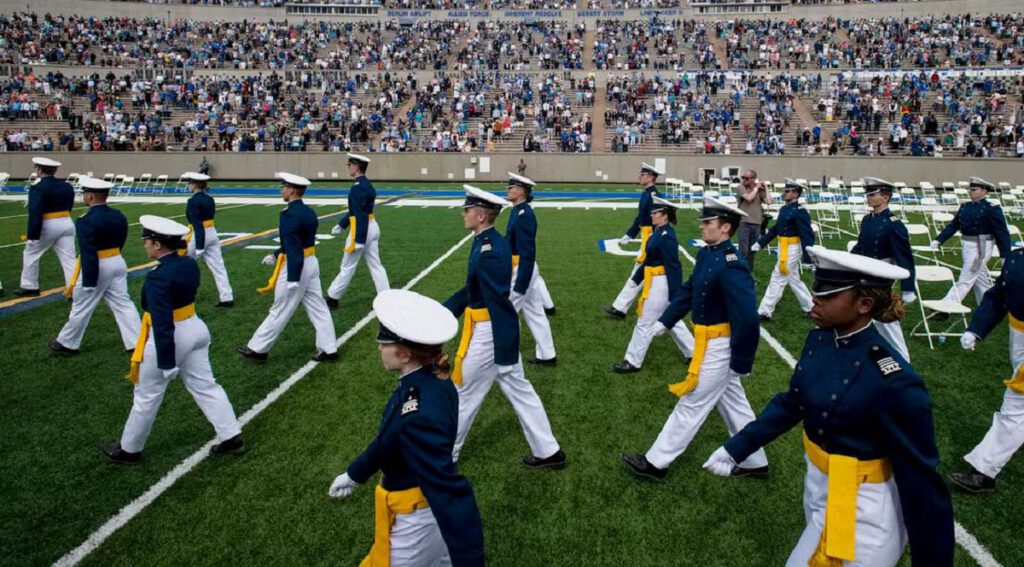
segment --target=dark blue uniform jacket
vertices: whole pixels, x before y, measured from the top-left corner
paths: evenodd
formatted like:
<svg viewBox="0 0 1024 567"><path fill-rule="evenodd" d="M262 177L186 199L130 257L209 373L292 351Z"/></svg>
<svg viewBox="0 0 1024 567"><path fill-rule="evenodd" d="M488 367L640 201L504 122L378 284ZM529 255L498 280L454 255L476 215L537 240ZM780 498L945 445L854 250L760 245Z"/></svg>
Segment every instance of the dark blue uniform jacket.
<svg viewBox="0 0 1024 567"><path fill-rule="evenodd" d="M175 340L175 323L173 317L174 310L194 303L200 283L200 273L197 263L193 258L172 253L159 258L157 267L148 274L142 290L142 310L150 313L154 343L156 348L158 367L163 370L169 370L176 367Z"/></svg>
<svg viewBox="0 0 1024 567"><path fill-rule="evenodd" d="M127 239L128 223L124 215L105 204L91 206L85 214L76 220L76 237L78 245L81 267L81 279L83 287L90 288L97 286L99 270L98 251L115 248L123 249Z"/></svg>
<svg viewBox="0 0 1024 567"><path fill-rule="evenodd" d="M203 225L204 221L214 220L216 209L215 201L209 194L204 191L200 191L193 194L187 202L186 211L186 217L193 230L192 238L195 240L195 246L197 250L201 250L205 249L205 231Z"/></svg>
<svg viewBox="0 0 1024 567"><path fill-rule="evenodd" d="M51 176L41 177L36 185L29 187L26 240L40 240L44 214L65 211L71 211L74 205L74 189L69 183Z"/></svg>
<svg viewBox="0 0 1024 567"><path fill-rule="evenodd" d="M300 199L291 201L285 209L280 213L279 222L279 231L281 246L274 254L285 254L287 263L287 282L300 282L304 262L304 249L316 245L316 233L319 223L316 213Z"/></svg>

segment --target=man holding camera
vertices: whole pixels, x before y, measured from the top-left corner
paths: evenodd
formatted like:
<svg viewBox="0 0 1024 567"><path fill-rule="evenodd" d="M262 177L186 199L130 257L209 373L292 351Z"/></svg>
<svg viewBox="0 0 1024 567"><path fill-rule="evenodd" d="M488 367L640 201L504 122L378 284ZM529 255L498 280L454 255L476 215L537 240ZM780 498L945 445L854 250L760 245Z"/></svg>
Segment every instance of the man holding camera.
<svg viewBox="0 0 1024 567"><path fill-rule="evenodd" d="M751 246L761 237L765 206L772 204L771 194L766 184L757 178L757 173L753 170L748 170L741 176L738 191L738 208L747 214L741 218L738 233L738 240L740 256L745 260L752 274L754 267L754 254L751 250Z"/></svg>

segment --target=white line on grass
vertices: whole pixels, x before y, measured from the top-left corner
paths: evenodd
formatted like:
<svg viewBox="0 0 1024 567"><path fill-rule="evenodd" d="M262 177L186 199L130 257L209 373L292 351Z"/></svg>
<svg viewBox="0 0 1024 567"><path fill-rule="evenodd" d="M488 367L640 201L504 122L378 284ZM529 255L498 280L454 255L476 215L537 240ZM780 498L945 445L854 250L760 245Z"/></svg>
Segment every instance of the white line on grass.
<svg viewBox="0 0 1024 567"><path fill-rule="evenodd" d="M80 545L66 554L53 564L58 567L74 566L105 542L108 538L134 518L185 475L191 471L206 458L217 439L209 441L194 453L176 466L155 484L109 519ZM319 363L310 360L272 391L263 399L238 418L243 426L251 421L311 372ZM409 289L418 283L467 242L474 235L470 233L427 267L405 285L402 289ZM371 311L337 340L336 344L339 348L375 318L374 312Z"/></svg>
<svg viewBox="0 0 1024 567"><path fill-rule="evenodd" d="M956 542L982 567L1003 567L979 541L959 523L954 521ZM761 326L760 335L787 364L791 368L795 368L797 361L768 330ZM695 264L695 260L685 248L680 247L681 251L691 264Z"/></svg>

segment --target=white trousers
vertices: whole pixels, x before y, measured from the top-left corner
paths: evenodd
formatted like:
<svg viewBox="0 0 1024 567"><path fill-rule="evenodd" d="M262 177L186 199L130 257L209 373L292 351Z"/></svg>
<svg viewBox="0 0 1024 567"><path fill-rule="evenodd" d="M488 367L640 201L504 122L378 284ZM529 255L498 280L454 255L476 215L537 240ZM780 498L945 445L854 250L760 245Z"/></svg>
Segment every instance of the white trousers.
<svg viewBox="0 0 1024 567"><path fill-rule="evenodd" d="M538 274L536 280L531 284L531 288L535 286L541 299L541 302L544 309L551 309L555 307L553 300L547 287L544 278Z"/></svg>
<svg viewBox="0 0 1024 567"><path fill-rule="evenodd" d="M458 428L452 459L457 460L473 422L492 385L496 379L503 394L510 403L517 416L533 456L544 459L555 454L560 448L555 438L541 399L525 376L521 359L511 367L511 371L503 375L494 361L494 348L491 321L475 322L471 341L462 364L463 384L457 388L459 395L459 415Z"/></svg>
<svg viewBox="0 0 1024 567"><path fill-rule="evenodd" d="M768 287L758 309L759 314L770 317L774 311L787 285L793 290L803 312L808 312L813 308L812 296L809 290L802 280L800 274L800 266L802 250L800 244L790 244L788 250L787 267L790 274L784 275L780 270L777 260L775 264Z"/></svg>
<svg viewBox="0 0 1024 567"><path fill-rule="evenodd" d="M88 325L95 310L102 300L106 302L113 314L126 350L134 347L140 332L141 318L128 293L127 278L127 266L121 255L98 260L99 270L96 287L88 290L83 289L83 279L81 274L73 290L73 301L68 320L59 333L57 340L61 345L71 349L79 349Z"/></svg>
<svg viewBox="0 0 1024 567"><path fill-rule="evenodd" d="M994 285L988 271L988 262L991 257L993 249L993 240L989 238L981 238L977 240L964 239L962 241L962 249L963 267L956 282L946 295L943 300L961 303L968 293L973 289L977 304L981 303L984 293Z"/></svg>
<svg viewBox="0 0 1024 567"><path fill-rule="evenodd" d="M1007 388L1005 392L1002 407L993 416L992 426L983 439L965 458L975 469L994 479L1014 454L1024 443L1024 395ZM1009 331L1010 357L1015 373L1024 363L1024 334L1010 327Z"/></svg>
<svg viewBox="0 0 1024 567"><path fill-rule="evenodd" d="M209 269L214 279L219 295L219 302L233 301L233 293L226 268L224 262L218 234L215 227L206 227L205 232L205 242L204 251L201 257ZM197 258L195 238L189 238L187 253L193 258Z"/></svg>
<svg viewBox="0 0 1024 567"><path fill-rule="evenodd" d="M408 514L397 514L390 532L390 566L395 567L446 567L451 565L449 553L431 509L427 507Z"/></svg>
<svg viewBox="0 0 1024 567"><path fill-rule="evenodd" d="M387 273L380 259L379 246L380 231L376 220L369 220L365 245L360 249L344 253L339 272L330 285L327 292L328 296L334 299L341 299L348 287L357 269L360 258L364 258L371 275L377 293L389 289L389 283ZM351 246L354 235L346 239L346 248Z"/></svg>
<svg viewBox="0 0 1024 567"><path fill-rule="evenodd" d="M274 301L266 318L257 329L248 344L248 348L258 353L264 353L270 350L300 304L305 308L308 318L315 328L316 346L319 352L332 353L337 351L335 327L328 308L322 294L319 265L315 254L305 258L298 288L287 289L287 262L283 265L274 290Z"/></svg>
<svg viewBox="0 0 1024 567"><path fill-rule="evenodd" d="M215 380L209 360L210 334L204 322L196 316L175 323L175 359L182 382L215 430L217 438L222 442L240 434L241 427L224 390ZM142 451L170 381L158 367L155 344L152 333L146 344L143 362L140 367L139 382L134 389L133 406L121 438L121 449L130 452Z"/></svg>
<svg viewBox="0 0 1024 567"><path fill-rule="evenodd" d="M873 322L876 329L907 362L910 362L910 358L909 349L907 344L899 320L891 322L885 323L875 320Z"/></svg>
<svg viewBox="0 0 1024 567"><path fill-rule="evenodd" d="M883 483L863 483L858 488L855 535L855 560L843 564L849 567L893 567L901 557L907 540L903 523L897 488L893 478ZM806 456L807 468L803 498L806 527L786 563L786 567L805 567L817 548L824 524L828 492L828 477L809 461Z"/></svg>
<svg viewBox="0 0 1024 567"><path fill-rule="evenodd" d="M667 468L688 446L706 419L712 408L716 407L725 422L730 437L737 433L756 417L747 399L739 377L734 376L730 370L731 351L729 336L709 340L705 356L700 368L698 385L694 390L680 398L655 442L646 454L647 461L659 468ZM759 449L739 465L745 468L756 468L767 466L767 459L763 449Z"/></svg>
<svg viewBox="0 0 1024 567"><path fill-rule="evenodd" d="M638 317L632 336L626 351L625 360L636 367L641 367L648 349L655 336L655 333L661 325L658 321L669 304L668 293L667 276L660 275L653 277L648 297L644 303L643 313ZM687 357L692 357L694 349L694 338L682 319L668 332L676 343L682 353Z"/></svg>
<svg viewBox="0 0 1024 567"><path fill-rule="evenodd" d="M537 282L543 281L540 275L539 265L535 263L532 277L527 289L526 293L516 299L513 304L517 312L522 312L528 328L535 341L535 356L539 359L546 360L555 358L556 354L550 325L544 310L543 298ZM512 286L516 281L519 267L514 266L512 276Z"/></svg>
<svg viewBox="0 0 1024 567"><path fill-rule="evenodd" d="M634 283L632 278L636 270L643 270L643 264L634 264L630 271L629 276L613 303L612 306L620 312L625 313L628 311L633 303L642 291L642 280L640 284Z"/></svg>
<svg viewBox="0 0 1024 567"><path fill-rule="evenodd" d="M41 258L46 251L52 248L60 261L64 276L65 285L69 282L73 274L76 262L75 241L75 227L70 217L43 220L41 234L39 240L26 243L23 253L23 266L20 285L21 289L34 290L39 290L39 266Z"/></svg>

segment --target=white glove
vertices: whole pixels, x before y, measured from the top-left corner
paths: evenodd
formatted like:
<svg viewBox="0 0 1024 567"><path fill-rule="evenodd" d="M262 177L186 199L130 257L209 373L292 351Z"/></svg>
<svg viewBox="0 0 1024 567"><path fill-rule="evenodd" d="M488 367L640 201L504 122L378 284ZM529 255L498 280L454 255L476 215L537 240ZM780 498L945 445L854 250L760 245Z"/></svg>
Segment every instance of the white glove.
<svg viewBox="0 0 1024 567"><path fill-rule="evenodd" d="M719 447L709 458L703 465L703 468L716 475L726 477L731 476L732 469L737 464L724 447Z"/></svg>
<svg viewBox="0 0 1024 567"><path fill-rule="evenodd" d="M328 493L330 497L337 498L344 498L351 494L358 485L354 480L352 480L347 473L337 476L330 486Z"/></svg>
<svg viewBox="0 0 1024 567"><path fill-rule="evenodd" d="M751 373L743 374L739 373L735 371L730 368L729 372L732 378L733 377L741 379L749 376L750 374Z"/></svg>
<svg viewBox="0 0 1024 567"><path fill-rule="evenodd" d="M26 245L34 245L38 244L39 240L26 240Z"/></svg>
<svg viewBox="0 0 1024 567"><path fill-rule="evenodd" d="M262 260L262 264L265 265L272 265L276 264L276 256L273 254L267 254Z"/></svg>
<svg viewBox="0 0 1024 567"><path fill-rule="evenodd" d="M514 373L517 365L498 365L498 376L508 376Z"/></svg>
<svg viewBox="0 0 1024 567"><path fill-rule="evenodd" d="M760 250L761 249L761 245L760 244L755 242L750 248L751 252L756 252Z"/></svg>
<svg viewBox="0 0 1024 567"><path fill-rule="evenodd" d="M331 233L333 235L338 235L342 234L343 231L340 225L336 225L332 228Z"/></svg>
<svg viewBox="0 0 1024 567"><path fill-rule="evenodd" d="M968 331L961 335L960 341L961 345L964 350L974 350L978 339L978 336L971 332Z"/></svg>
<svg viewBox="0 0 1024 567"><path fill-rule="evenodd" d="M286 287L287 290L291 290L296 289L299 287L300 282L296 281L288 281Z"/></svg>
<svg viewBox="0 0 1024 567"><path fill-rule="evenodd" d="M911 304L917 300L916 292L902 292L902 301L907 305Z"/></svg>
<svg viewBox="0 0 1024 567"><path fill-rule="evenodd" d="M362 249L366 246L364 244L356 243L354 245L354 250L357 251Z"/></svg>
<svg viewBox="0 0 1024 567"><path fill-rule="evenodd" d="M87 294L95 292L97 288L95 287L86 287L82 287L77 289L76 291L79 291Z"/></svg>
<svg viewBox="0 0 1024 567"><path fill-rule="evenodd" d="M174 368L166 370L161 369L161 371L165 380L170 380L177 376L180 370L179 367L174 367Z"/></svg>
<svg viewBox="0 0 1024 567"><path fill-rule="evenodd" d="M663 323L659 321L654 324L654 336L661 336L665 334L668 330Z"/></svg>
<svg viewBox="0 0 1024 567"><path fill-rule="evenodd" d="M941 244L937 241L933 240L929 245L932 250L937 250L940 248Z"/></svg>
<svg viewBox="0 0 1024 567"><path fill-rule="evenodd" d="M619 244L620 246L624 246L630 243L631 239L631 237L627 235L623 235L619 240Z"/></svg>
<svg viewBox="0 0 1024 567"><path fill-rule="evenodd" d="M514 303L520 300L523 296L524 295L512 290L510 293L510 294L509 298L512 303Z"/></svg>
<svg viewBox="0 0 1024 567"><path fill-rule="evenodd" d="M196 249L195 252L197 258L199 258L203 256L205 252L205 249Z"/></svg>

